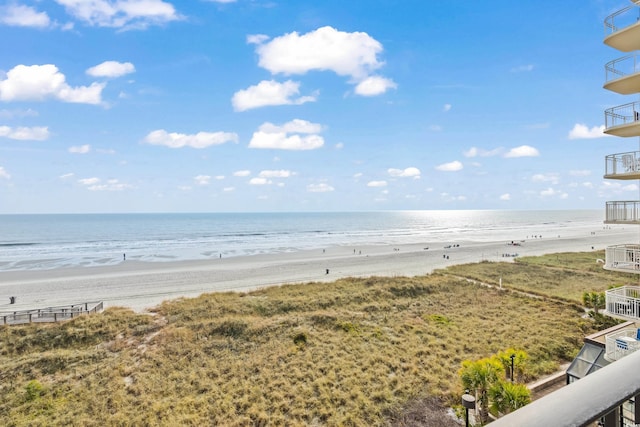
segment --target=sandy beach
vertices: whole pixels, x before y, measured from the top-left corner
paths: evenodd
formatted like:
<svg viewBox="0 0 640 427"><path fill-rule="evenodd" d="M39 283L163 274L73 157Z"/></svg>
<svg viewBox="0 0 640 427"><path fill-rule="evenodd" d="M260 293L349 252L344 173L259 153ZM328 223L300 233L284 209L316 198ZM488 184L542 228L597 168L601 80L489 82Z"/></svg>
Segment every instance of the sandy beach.
<svg viewBox="0 0 640 427"><path fill-rule="evenodd" d="M563 252L582 252L603 249L607 246L624 243L629 238L629 231L622 228L592 230L567 231L566 235L552 235L541 233L542 237L514 240L520 245L511 245L507 242L468 242L452 240L450 244L430 243L394 246L332 247L319 250L192 261L153 262L125 261L117 265L0 272L0 312L47 307L102 300L106 306L125 306L141 312L166 300L181 297L195 297L204 293L224 291L243 291L289 283L327 282L347 277L392 276L413 276L426 274L449 265L484 261L513 261L511 255L527 256ZM17 297L15 304L9 304L11 295Z"/></svg>

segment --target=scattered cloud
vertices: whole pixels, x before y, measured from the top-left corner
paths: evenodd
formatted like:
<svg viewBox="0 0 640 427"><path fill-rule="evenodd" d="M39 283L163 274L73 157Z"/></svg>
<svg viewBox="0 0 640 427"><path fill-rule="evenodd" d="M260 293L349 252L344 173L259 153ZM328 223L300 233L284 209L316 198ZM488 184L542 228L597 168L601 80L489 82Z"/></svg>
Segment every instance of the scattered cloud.
<svg viewBox="0 0 640 427"><path fill-rule="evenodd" d="M262 177L253 177L249 182L249 184L254 185L267 185L272 184L272 181L266 178Z"/></svg>
<svg viewBox="0 0 640 427"><path fill-rule="evenodd" d="M468 158L481 157L490 157L498 155L503 152L503 148L498 148L491 150L486 150L476 147L472 147L468 150L463 152L463 155Z"/></svg>
<svg viewBox="0 0 640 427"><path fill-rule="evenodd" d="M5 137L10 139L19 140L31 140L40 141L47 140L50 136L49 132L48 127L20 127L14 128L7 126L0 126L0 137Z"/></svg>
<svg viewBox="0 0 640 427"><path fill-rule="evenodd" d="M229 142L238 143L238 136L236 133L220 132L200 132L192 134L169 133L161 129L150 132L144 139L144 142L153 145L165 146L171 148L177 148L188 147L200 149L215 145L220 145Z"/></svg>
<svg viewBox="0 0 640 427"><path fill-rule="evenodd" d="M508 193L504 193L498 198L502 201L507 201L511 200L511 195Z"/></svg>
<svg viewBox="0 0 640 427"><path fill-rule="evenodd" d="M452 106L451 104L444 104L443 108L443 112L447 112L451 110Z"/></svg>
<svg viewBox="0 0 640 427"><path fill-rule="evenodd" d="M531 177L532 182L549 182L555 185L559 183L559 179L560 177L558 173L549 173L545 174L535 174Z"/></svg>
<svg viewBox="0 0 640 427"><path fill-rule="evenodd" d="M54 99L65 102L73 103L100 104L102 91L105 87L105 83L93 83L89 86L72 87L67 84L64 74L60 73L55 65L51 64L26 66L19 64L6 73L6 79L0 81L0 101L43 101L47 99Z"/></svg>
<svg viewBox="0 0 640 427"><path fill-rule="evenodd" d="M589 170L572 170L568 173L572 176L587 176L591 175L591 171Z"/></svg>
<svg viewBox="0 0 640 427"><path fill-rule="evenodd" d="M9 119L29 117L35 117L39 115L37 111L36 111L29 108L25 110L21 109L10 110L4 109L0 110L0 119Z"/></svg>
<svg viewBox="0 0 640 427"><path fill-rule="evenodd" d="M246 177L250 175L252 171L248 170L241 170L233 172L233 176L238 177Z"/></svg>
<svg viewBox="0 0 640 427"><path fill-rule="evenodd" d="M0 8L0 24L11 26L41 28L49 27L51 23L49 16L44 12L39 12L30 6L15 4L9 4Z"/></svg>
<svg viewBox="0 0 640 427"><path fill-rule="evenodd" d="M159 25L173 21L182 19L171 3L160 0L128 0L124 1L116 0L54 0L59 4L65 7L66 12L78 20L92 26L126 29L144 29L152 25Z"/></svg>
<svg viewBox="0 0 640 427"><path fill-rule="evenodd" d="M416 179L420 178L421 173L419 169L415 167L409 167L405 169L397 169L391 168L387 171L391 177L409 177L416 178Z"/></svg>
<svg viewBox="0 0 640 427"><path fill-rule="evenodd" d="M366 78L356 85L355 92L357 95L366 96L376 96L385 93L389 89L393 89L397 88L397 84L390 79L378 76L371 76Z"/></svg>
<svg viewBox="0 0 640 427"><path fill-rule="evenodd" d="M267 106L288 105L300 105L308 102L312 102L316 101L316 95L296 97L299 93L299 89L300 83L289 80L283 83L272 80L259 82L259 84L237 92L232 96L232 104L235 111L244 111L255 108Z"/></svg>
<svg viewBox="0 0 640 427"><path fill-rule="evenodd" d="M308 192L320 193L327 192L331 192L335 190L334 187L331 186L325 183L320 183L318 184L310 184L306 187Z"/></svg>
<svg viewBox="0 0 640 427"><path fill-rule="evenodd" d="M367 183L367 186L370 187L385 187L387 186L387 182L383 180L384 181L371 181Z"/></svg>
<svg viewBox="0 0 640 427"><path fill-rule="evenodd" d="M196 185L203 186L209 185L211 178L211 176L207 175L198 175L193 178L196 184Z"/></svg>
<svg viewBox="0 0 640 427"><path fill-rule="evenodd" d="M128 62L123 63L115 61L105 61L105 62L90 68L86 70L86 74L95 77L116 78L128 74L135 72L135 67L132 63Z"/></svg>
<svg viewBox="0 0 640 427"><path fill-rule="evenodd" d="M523 145L518 147L513 148L507 152L504 156L506 158L532 157L536 157L539 156L539 151L535 148L527 145Z"/></svg>
<svg viewBox="0 0 640 427"><path fill-rule="evenodd" d="M609 136L604 133L605 126L603 125L593 127L589 129L587 125L581 124L575 124L568 134L568 139L592 139L604 137Z"/></svg>
<svg viewBox="0 0 640 427"><path fill-rule="evenodd" d="M121 183L118 179L110 179L103 182L100 178L91 178L89 179L79 180L80 184L86 185L87 190L92 191L121 191L133 188L130 184Z"/></svg>
<svg viewBox="0 0 640 427"><path fill-rule="evenodd" d="M517 73L520 72L529 72L533 70L534 69L534 65L530 64L525 64L527 65L522 65L511 68L510 71L513 72Z"/></svg>
<svg viewBox="0 0 640 427"><path fill-rule="evenodd" d="M260 172L258 176L264 178L287 178L293 175L295 175L295 173L288 170L265 170Z"/></svg>
<svg viewBox="0 0 640 427"><path fill-rule="evenodd" d="M0 178L5 179L10 179L11 177L11 176L6 170L4 167L0 167Z"/></svg>
<svg viewBox="0 0 640 427"><path fill-rule="evenodd" d="M266 35L262 34L256 34L252 35L248 35L246 39L247 43L250 44L261 44L270 39L270 37Z"/></svg>
<svg viewBox="0 0 640 427"><path fill-rule="evenodd" d="M319 134L322 130L322 125L299 119L295 119L280 126L275 125L269 122L265 122L253 135L249 144L249 148L273 149L292 150L311 150L321 148L324 144L324 140Z"/></svg>
<svg viewBox="0 0 640 427"><path fill-rule="evenodd" d="M557 190L550 187L540 192L540 196L545 197L557 197L563 199L564 199L568 198L568 194L565 192L558 190Z"/></svg>
<svg viewBox="0 0 640 427"><path fill-rule="evenodd" d="M69 153L80 154L85 154L90 152L90 146L89 144L85 144L80 146L75 146L69 147L68 151Z"/></svg>
<svg viewBox="0 0 640 427"><path fill-rule="evenodd" d="M66 180L74 177L76 175L73 173L65 173L67 174L60 175L59 178L63 180Z"/></svg>
<svg viewBox="0 0 640 427"><path fill-rule="evenodd" d="M223 187L223 192L231 192L235 191L235 187L225 187L224 189Z"/></svg>
<svg viewBox="0 0 640 427"><path fill-rule="evenodd" d="M437 166L436 167L435 169L439 171L452 172L459 171L463 169L463 164L459 161L456 160L451 162L442 164Z"/></svg>
<svg viewBox="0 0 640 427"><path fill-rule="evenodd" d="M257 44L256 51L259 57L258 65L274 74L297 75L304 74L310 71L331 71L341 76L349 76L351 82L357 84L355 91L358 95L371 96L380 94L391 88L395 88L396 84L392 80L379 76L372 75L374 71L383 66L384 62L378 59L378 55L384 50L382 44L364 32L342 32L328 25L302 35L297 32L293 32L271 39L263 35L254 35L247 38L248 43Z"/></svg>

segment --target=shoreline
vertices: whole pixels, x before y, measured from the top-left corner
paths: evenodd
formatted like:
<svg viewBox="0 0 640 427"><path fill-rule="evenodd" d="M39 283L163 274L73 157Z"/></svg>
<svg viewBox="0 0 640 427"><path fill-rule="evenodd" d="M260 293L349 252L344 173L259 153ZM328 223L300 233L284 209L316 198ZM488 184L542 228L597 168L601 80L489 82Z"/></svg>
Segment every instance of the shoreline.
<svg viewBox="0 0 640 427"><path fill-rule="evenodd" d="M92 301L104 301L106 307L121 306L142 312L159 305L164 300L186 297L196 297L204 293L231 291L246 291L285 284L315 282L330 282L347 277L361 277L382 276L388 277L425 275L450 265L486 261L512 262L514 257L506 255L532 256L563 252L588 252L626 241L629 233L622 228L587 231L565 230L566 237L560 236L528 239L520 246L513 246L504 241L496 242L469 242L452 240L451 244L433 243L349 247L343 246L293 252L230 257L205 260L150 262L127 260L115 265L84 267L65 267L48 270L17 270L0 272L0 312L57 306ZM9 296L17 296L16 304L9 304Z"/></svg>

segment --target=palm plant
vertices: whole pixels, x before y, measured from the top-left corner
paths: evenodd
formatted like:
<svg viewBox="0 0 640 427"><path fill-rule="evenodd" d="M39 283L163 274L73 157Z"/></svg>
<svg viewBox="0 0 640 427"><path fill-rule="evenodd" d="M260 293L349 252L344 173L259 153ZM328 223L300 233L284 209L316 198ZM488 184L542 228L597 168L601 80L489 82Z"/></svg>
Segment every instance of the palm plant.
<svg viewBox="0 0 640 427"><path fill-rule="evenodd" d="M491 402L491 410L498 413L506 414L522 407L531 402L530 391L524 384L520 384L509 382L499 381L492 386L489 390L489 395Z"/></svg>
<svg viewBox="0 0 640 427"><path fill-rule="evenodd" d="M499 380L499 373L503 368L500 361L493 357L481 359L477 361L471 361L467 360L462 362L462 367L460 371L460 376L464 387L473 392L478 403L477 408L478 414L481 422L485 424L488 419L489 407L489 389Z"/></svg>

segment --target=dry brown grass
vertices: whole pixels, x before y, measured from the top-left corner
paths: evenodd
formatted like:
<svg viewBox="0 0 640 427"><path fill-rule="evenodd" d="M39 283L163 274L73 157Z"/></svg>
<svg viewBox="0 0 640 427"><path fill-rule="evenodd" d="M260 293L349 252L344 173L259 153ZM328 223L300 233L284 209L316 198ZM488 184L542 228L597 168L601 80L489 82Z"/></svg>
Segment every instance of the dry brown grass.
<svg viewBox="0 0 640 427"><path fill-rule="evenodd" d="M455 276L485 277L492 268L478 272L476 265L452 268L453 273L414 278L371 278L275 287L248 293L221 293L167 302L158 307L154 316L136 314L124 309L111 308L100 314L59 324L0 328L0 424L5 425L324 425L372 426L393 424L402 425L424 416L413 412L421 403L436 413L441 401L457 404L461 390L457 373L463 360L482 358L509 347L524 349L530 356L529 379L556 370L560 362L570 360L580 348L584 334L591 332L591 326L574 305L539 299L477 285ZM540 289L557 289L555 267L514 264L490 266L536 280Z"/></svg>

